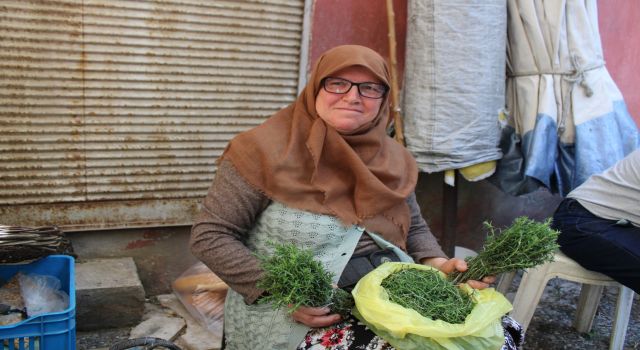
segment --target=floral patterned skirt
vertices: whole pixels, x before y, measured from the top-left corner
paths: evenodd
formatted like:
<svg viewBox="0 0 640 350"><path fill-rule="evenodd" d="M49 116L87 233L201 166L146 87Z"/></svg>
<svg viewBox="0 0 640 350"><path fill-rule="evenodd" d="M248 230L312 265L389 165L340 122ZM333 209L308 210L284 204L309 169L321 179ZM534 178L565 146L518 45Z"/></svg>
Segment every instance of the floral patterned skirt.
<svg viewBox="0 0 640 350"><path fill-rule="evenodd" d="M324 328L313 329L308 332L304 340L296 349L299 350L395 350L393 347L381 338L377 336L368 328L351 315L349 318L337 324ZM524 341L524 331L520 325L514 320L507 316L502 317L502 325L505 331L505 342L501 350L516 350L521 346Z"/></svg>

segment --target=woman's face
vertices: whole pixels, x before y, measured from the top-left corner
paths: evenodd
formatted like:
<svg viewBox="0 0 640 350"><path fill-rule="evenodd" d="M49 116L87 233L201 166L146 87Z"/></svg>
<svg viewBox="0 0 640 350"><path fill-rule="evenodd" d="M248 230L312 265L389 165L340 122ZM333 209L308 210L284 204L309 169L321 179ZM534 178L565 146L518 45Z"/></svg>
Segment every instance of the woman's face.
<svg viewBox="0 0 640 350"><path fill-rule="evenodd" d="M318 116L331 126L341 133L347 134L356 130L363 125L374 120L378 113L382 102L384 98L375 99L361 96L356 86L352 86L348 92L343 94L333 93L328 92L321 86L317 95L315 105ZM377 77L366 68L359 66L350 66L329 75L334 78L341 78L355 83L368 82L383 84Z"/></svg>

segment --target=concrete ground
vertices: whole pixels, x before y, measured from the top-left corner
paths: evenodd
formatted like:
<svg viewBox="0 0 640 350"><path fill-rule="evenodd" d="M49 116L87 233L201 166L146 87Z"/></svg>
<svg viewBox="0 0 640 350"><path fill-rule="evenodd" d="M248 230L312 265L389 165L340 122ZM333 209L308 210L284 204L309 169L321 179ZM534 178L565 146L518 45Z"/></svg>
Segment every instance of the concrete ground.
<svg viewBox="0 0 640 350"><path fill-rule="evenodd" d="M579 284L558 279L549 281L526 335L524 350L549 350L564 349L581 350L608 349L608 345L615 305L617 289L606 287L594 323L592 331L587 334L580 334L571 327L580 288ZM201 334L203 340L195 340L195 344L187 345L179 339L191 329L196 328L193 320L188 321L189 316L179 311L181 305L176 305L177 299L170 294L148 299L146 306L147 311L143 322L158 314L187 320L182 328L173 324L173 329L180 328L174 336L173 340L185 350L198 349L216 349L220 342L214 334ZM134 327L77 333L77 350L106 349L119 340L128 338ZM631 319L627 331L625 350L640 349L640 300L636 294L631 314ZM506 296L512 295L519 280L518 275ZM165 321L159 322L166 325L175 323ZM153 326L146 329L151 333ZM160 332L159 327L155 331Z"/></svg>
<svg viewBox="0 0 640 350"><path fill-rule="evenodd" d="M150 298L145 303L145 310L144 315L140 323L132 327L104 329L92 331L80 331L76 332L77 343L77 350L105 350L117 343L131 338L152 337L168 340L184 350L213 350L220 349L221 341L221 334L215 334L208 331L194 319L182 305L176 296L172 294L165 294ZM154 347L154 349L166 349L162 347Z"/></svg>
<svg viewBox="0 0 640 350"><path fill-rule="evenodd" d="M526 334L525 343L522 349L527 350L558 350L562 349L581 350L587 350L608 349L617 296L617 289L605 287L591 332L584 334L580 334L571 326L576 310L581 284L559 279L554 279L549 282L537 307ZM635 295L625 342L624 350L640 349L640 296ZM517 276L506 296L512 299L519 282L519 276Z"/></svg>

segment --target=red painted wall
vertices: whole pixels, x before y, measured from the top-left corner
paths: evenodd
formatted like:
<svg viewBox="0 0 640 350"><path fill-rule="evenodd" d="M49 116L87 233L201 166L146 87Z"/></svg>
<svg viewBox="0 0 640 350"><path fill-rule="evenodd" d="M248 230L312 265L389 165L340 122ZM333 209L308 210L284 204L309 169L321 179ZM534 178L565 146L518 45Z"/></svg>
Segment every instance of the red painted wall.
<svg viewBox="0 0 640 350"><path fill-rule="evenodd" d="M631 115L640 127L640 90L637 85L640 81L640 28L637 24L640 20L640 1L618 0L598 0L598 6L600 31L606 65L612 77L622 92Z"/></svg>
<svg viewBox="0 0 640 350"><path fill-rule="evenodd" d="M316 0L314 4L312 26L312 32L310 42L310 56L309 60L311 68L318 57L325 51L337 45L350 44L356 44L370 47L389 60L389 43L386 0ZM404 59L406 30L407 0L393 0L393 9L395 20L397 62L398 76L402 77L404 66Z"/></svg>

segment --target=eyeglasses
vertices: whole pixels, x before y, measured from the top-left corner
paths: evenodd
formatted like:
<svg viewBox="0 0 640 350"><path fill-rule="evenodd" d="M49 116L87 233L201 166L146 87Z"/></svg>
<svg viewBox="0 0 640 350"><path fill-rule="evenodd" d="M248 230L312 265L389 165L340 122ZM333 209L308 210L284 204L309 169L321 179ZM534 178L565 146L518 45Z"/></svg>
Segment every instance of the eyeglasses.
<svg viewBox="0 0 640 350"><path fill-rule="evenodd" d="M379 99L385 96L388 89L387 85L370 82L355 83L345 79L332 77L327 77L322 80L322 87L328 92L338 94L345 94L349 92L353 86L357 87L360 96L375 99Z"/></svg>

